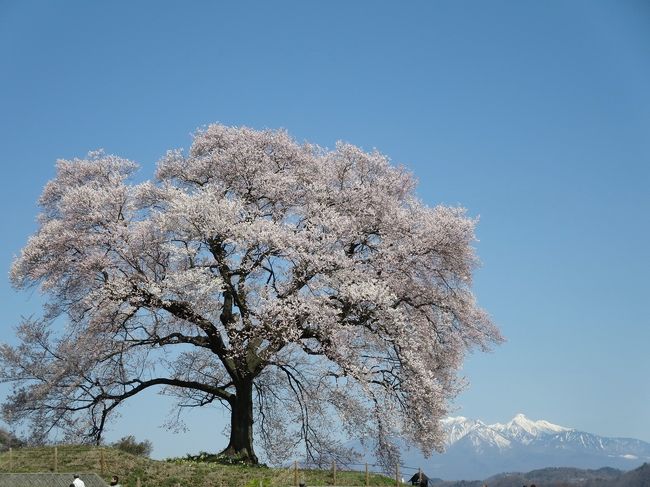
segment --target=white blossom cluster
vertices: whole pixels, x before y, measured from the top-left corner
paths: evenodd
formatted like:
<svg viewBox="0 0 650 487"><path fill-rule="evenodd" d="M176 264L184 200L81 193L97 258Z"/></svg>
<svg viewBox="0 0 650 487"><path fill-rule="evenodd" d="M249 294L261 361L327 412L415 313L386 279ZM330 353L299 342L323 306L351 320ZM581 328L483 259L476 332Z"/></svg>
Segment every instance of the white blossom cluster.
<svg viewBox="0 0 650 487"><path fill-rule="evenodd" d="M31 423L35 437L44 438L54 427L99 438L107 421L122 401L149 387L160 386L184 407L226 402L233 411L230 446L240 453L238 435L252 439L252 424L270 459L282 459L303 449L312 460L325 461L346 456L333 433L333 420L374 447L386 464L397 461L392 439L405 436L426 453L444 446L440 421L462 384L456 374L467 351L474 347L484 349L501 340L498 330L476 303L470 287L476 260L473 247L475 222L460 208L426 206L414 195L415 181L410 173L392 165L384 155L341 143L332 151L294 141L287 133L212 125L196 134L189 154L171 150L159 163L155 180L141 184L130 183L136 164L98 151L81 160L58 161L56 177L43 190L39 228L14 263L10 277L18 289L38 285L49 300L43 320L24 322L19 329L20 345L0 347L0 379L15 383L14 393L4 405L4 418ZM68 325L63 333L54 333L51 321L65 315Z"/></svg>

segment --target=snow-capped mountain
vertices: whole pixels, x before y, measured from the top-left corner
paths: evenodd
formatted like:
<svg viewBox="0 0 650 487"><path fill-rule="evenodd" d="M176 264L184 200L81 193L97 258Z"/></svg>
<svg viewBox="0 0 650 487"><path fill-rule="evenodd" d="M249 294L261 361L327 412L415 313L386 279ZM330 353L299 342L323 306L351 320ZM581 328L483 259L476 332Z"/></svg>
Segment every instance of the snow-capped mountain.
<svg viewBox="0 0 650 487"><path fill-rule="evenodd" d="M490 425L489 428L500 433L505 437L510 438L525 444L528 444L543 435L561 433L565 431L569 431L572 429L553 424L544 420L532 421L527 418L522 414L517 414L512 420L505 424L498 423Z"/></svg>
<svg viewBox="0 0 650 487"><path fill-rule="evenodd" d="M447 430L448 436L446 443L448 447L462 440L469 440L478 450L486 448L497 448L504 449L510 447L511 443L507 436L502 434L479 420L473 420L462 417L451 417L442 421Z"/></svg>
<svg viewBox="0 0 650 487"><path fill-rule="evenodd" d="M497 473L511 471L527 471L539 468L554 467L598 468L607 466L622 469L633 469L646 462L650 462L650 443L628 438L608 438L562 426L543 420L531 420L520 413L506 423L487 424L481 421L462 417L451 417L442 421L447 432L446 451L442 454L435 454L428 460L412 449L404 454L405 464L421 466L428 476L449 479L483 479Z"/></svg>

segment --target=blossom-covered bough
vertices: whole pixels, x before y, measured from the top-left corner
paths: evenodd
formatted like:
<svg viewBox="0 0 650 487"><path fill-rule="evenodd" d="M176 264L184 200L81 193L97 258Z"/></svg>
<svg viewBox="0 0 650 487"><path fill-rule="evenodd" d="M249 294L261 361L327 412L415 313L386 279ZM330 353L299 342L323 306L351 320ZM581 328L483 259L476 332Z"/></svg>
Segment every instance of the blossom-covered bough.
<svg viewBox="0 0 650 487"><path fill-rule="evenodd" d="M463 382L456 374L468 349L485 349L502 339L487 315L477 305L469 286L476 260L473 248L475 221L458 208L425 206L415 195L413 177L377 152L368 153L345 143L330 151L293 141L284 131L263 131L212 125L196 134L188 155L172 150L159 162L155 182L133 183L135 163L99 152L82 159L58 161L56 177L43 190L38 228L12 266L11 280L17 288L38 286L48 299L42 319L26 319L18 328L19 345L0 347L0 379L15 386L2 408L5 420L25 424L35 439L44 439L54 430L99 442L111 416L125 400L151 388L176 397L179 409L220 403L231 411L230 438L223 454L256 464L253 444L254 431L270 461L304 452L310 461L342 460L349 452L339 443L346 434L370 444L385 464L396 462L395 438L406 438L427 453L444 446L440 421Z"/></svg>

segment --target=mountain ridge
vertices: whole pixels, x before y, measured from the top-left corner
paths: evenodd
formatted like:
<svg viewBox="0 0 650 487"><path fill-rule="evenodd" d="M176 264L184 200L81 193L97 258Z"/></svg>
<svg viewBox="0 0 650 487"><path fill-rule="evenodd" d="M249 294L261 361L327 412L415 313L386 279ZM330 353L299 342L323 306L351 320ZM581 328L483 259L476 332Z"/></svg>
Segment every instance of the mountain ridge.
<svg viewBox="0 0 650 487"><path fill-rule="evenodd" d="M606 437L555 424L545 420L532 420L520 413L507 422L488 424L482 421L461 416L445 418L442 423L447 432L446 451L426 459L413 450L406 450L409 445L404 445L404 462L413 465L421 465L430 477L449 479L484 479L502 472L528 471L552 467L571 467L585 469L595 469L610 467L622 470L630 470L650 461L650 444L639 439Z"/></svg>

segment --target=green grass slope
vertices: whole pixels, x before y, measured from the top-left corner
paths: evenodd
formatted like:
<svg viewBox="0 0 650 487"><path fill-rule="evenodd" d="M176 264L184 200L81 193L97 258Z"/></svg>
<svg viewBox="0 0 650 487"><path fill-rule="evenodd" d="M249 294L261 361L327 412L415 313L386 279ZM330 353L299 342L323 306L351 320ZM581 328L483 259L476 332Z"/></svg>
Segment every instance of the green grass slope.
<svg viewBox="0 0 650 487"><path fill-rule="evenodd" d="M108 482L112 475L119 475L122 487L136 487L139 478L141 487L242 487L287 487L295 485L296 472L292 469L282 469L236 465L225 465L188 460L158 461L132 455L113 448L68 445L55 447L22 448L0 453L0 473L17 473L60 472L79 473L82 478L84 473L97 473ZM298 470L298 482L305 483L308 487L315 486L334 485L334 477L331 470ZM366 486L365 473L356 471L336 471L336 486ZM371 473L369 477L369 486L395 486L395 480L381 475Z"/></svg>

